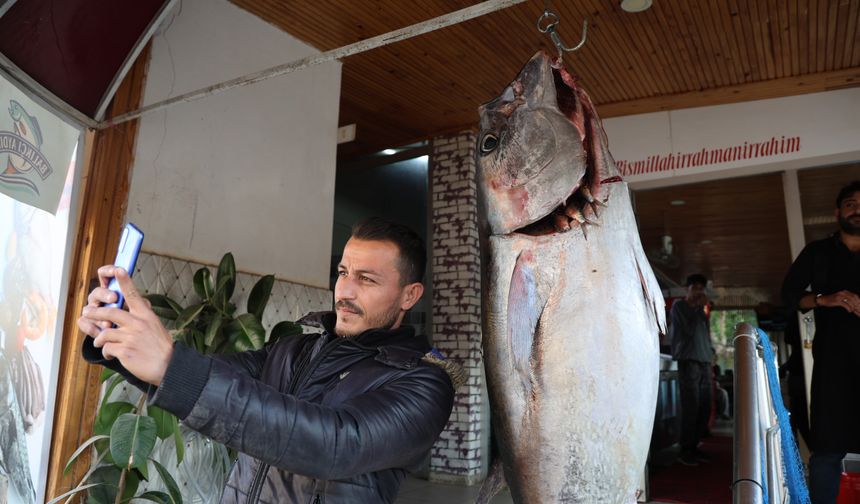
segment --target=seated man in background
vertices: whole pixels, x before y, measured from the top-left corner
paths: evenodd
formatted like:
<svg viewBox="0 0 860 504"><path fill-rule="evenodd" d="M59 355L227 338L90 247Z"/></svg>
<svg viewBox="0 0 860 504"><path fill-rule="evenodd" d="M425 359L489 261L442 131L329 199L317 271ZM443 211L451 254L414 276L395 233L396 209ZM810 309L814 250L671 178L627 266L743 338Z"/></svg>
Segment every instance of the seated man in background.
<svg viewBox="0 0 860 504"><path fill-rule="evenodd" d="M422 297L426 253L422 240L410 229L376 218L355 226L343 252L334 293L335 311L322 317L325 332L284 338L258 351L215 357L205 356L173 339L123 270L108 265L99 269L100 287L93 290L77 326L87 335L83 348L85 359L117 370L149 394L149 402L177 415L186 425L242 453L231 473L221 502L348 503L393 503L407 470L422 460L450 417L456 383L463 379L456 367L433 357L426 337L415 335L412 327L402 326L405 314ZM117 277L129 311L101 306L116 300L116 294L106 288L109 278Z"/></svg>

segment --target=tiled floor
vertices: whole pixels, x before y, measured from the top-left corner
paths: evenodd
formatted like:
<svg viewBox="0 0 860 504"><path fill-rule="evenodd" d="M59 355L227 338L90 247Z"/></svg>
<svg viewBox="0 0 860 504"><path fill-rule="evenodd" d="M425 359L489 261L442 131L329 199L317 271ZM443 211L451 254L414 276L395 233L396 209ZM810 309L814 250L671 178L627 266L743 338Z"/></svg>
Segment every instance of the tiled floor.
<svg viewBox="0 0 860 504"><path fill-rule="evenodd" d="M474 504L480 485L470 487L431 482L409 476L402 486L396 504ZM491 499L491 504L513 504L512 496L507 488ZM649 501L649 504L666 504L660 501Z"/></svg>
<svg viewBox="0 0 860 504"><path fill-rule="evenodd" d="M409 477L402 486L396 504L474 504L480 486L462 486L439 483L432 483L426 480ZM505 489L492 499L491 504L514 504L509 491Z"/></svg>
<svg viewBox="0 0 860 504"><path fill-rule="evenodd" d="M409 477L402 486L396 504L474 504L480 485L469 487L432 482L414 477ZM733 425L731 421L718 421L711 433L717 436L731 436L733 431ZM490 504L514 504L509 490L505 489L492 500ZM677 445L673 455L670 450L666 450L672 460L665 463L670 466L677 455ZM649 504L662 504L662 501L649 501ZM673 498L672 502L679 502Z"/></svg>
<svg viewBox="0 0 860 504"><path fill-rule="evenodd" d="M430 481L409 477L401 488L396 504L474 504L477 495L479 490L479 486L468 487L428 482ZM491 504L513 504L512 496L506 488L492 499ZM663 504L657 501L653 501L648 504Z"/></svg>

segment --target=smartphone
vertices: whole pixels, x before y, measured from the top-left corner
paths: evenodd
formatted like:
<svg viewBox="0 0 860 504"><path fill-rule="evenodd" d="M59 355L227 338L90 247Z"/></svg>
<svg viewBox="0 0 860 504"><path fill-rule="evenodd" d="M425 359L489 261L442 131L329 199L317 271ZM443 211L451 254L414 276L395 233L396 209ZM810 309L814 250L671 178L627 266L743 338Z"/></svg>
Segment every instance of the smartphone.
<svg viewBox="0 0 860 504"><path fill-rule="evenodd" d="M132 276L140 251L144 236L141 230L131 223L127 223L124 228L119 244L114 264L126 270ZM117 294L117 302L105 305L108 307L122 307L124 298L116 278L112 278L109 283L108 288Z"/></svg>

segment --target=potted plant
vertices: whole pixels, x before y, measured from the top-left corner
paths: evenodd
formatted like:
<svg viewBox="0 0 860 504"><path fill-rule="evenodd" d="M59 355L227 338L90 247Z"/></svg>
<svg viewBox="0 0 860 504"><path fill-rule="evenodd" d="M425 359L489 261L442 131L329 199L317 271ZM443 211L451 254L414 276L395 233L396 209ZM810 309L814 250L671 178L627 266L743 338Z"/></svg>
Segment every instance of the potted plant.
<svg viewBox="0 0 860 504"><path fill-rule="evenodd" d="M159 408L146 405L146 396L128 384L121 375L105 369L100 377L106 388L93 427L93 436L80 446L67 463L67 472L79 455L91 447L95 448L96 460L76 488L54 499L51 504L70 497L81 491L88 490L90 502L107 504L125 502L132 498L166 503L217 502L233 457L225 447L181 425L173 415ZM270 297L274 281L274 275L265 275L257 281L248 297L246 313L238 314L236 305L231 302L236 284L235 262L231 253L226 253L221 260L214 280L208 266L197 269L193 279L194 290L199 299L185 307L163 294L146 295L153 309L164 321L175 339L205 354L237 352L262 348L267 343L282 337L302 333L302 327L288 320L276 324L267 336L262 323L262 315Z"/></svg>

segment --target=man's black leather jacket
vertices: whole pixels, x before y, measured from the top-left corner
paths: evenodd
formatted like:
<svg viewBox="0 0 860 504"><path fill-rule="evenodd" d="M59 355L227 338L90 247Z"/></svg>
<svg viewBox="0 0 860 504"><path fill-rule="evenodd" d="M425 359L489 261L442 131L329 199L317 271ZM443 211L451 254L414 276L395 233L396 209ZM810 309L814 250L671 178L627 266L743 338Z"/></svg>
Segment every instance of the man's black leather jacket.
<svg viewBox="0 0 860 504"><path fill-rule="evenodd" d="M407 327L391 330L370 330L352 339L333 336L333 313L323 318L326 332L284 338L261 350L225 356L205 356L177 342L161 386L150 396L150 402L177 415L185 425L241 452L232 470L221 503L393 503L408 469L423 460L450 416L455 392L451 376L425 356L431 349L426 339ZM113 361L105 361L88 337L83 346L86 360L113 367L146 391L146 386Z"/></svg>

